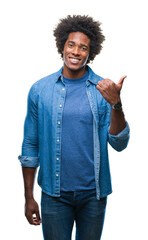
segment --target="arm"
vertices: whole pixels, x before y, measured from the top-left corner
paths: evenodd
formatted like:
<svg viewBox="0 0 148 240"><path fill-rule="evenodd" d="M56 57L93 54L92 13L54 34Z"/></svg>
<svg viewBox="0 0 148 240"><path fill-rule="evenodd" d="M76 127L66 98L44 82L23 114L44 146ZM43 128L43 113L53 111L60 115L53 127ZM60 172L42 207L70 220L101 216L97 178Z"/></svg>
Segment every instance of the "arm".
<svg viewBox="0 0 148 240"><path fill-rule="evenodd" d="M119 84L116 84L112 81L110 79L106 79L98 82L98 84L96 87L100 92L107 102L112 106L118 102L121 102L120 94L124 79L127 77L125 76L123 76L118 83ZM126 123L122 109L118 110L112 109L111 112L111 120L110 129L109 133L113 135L117 135L119 133L126 127Z"/></svg>
<svg viewBox="0 0 148 240"><path fill-rule="evenodd" d="M111 146L117 151L121 151L126 148L127 145L129 140L129 128L128 124L125 120L124 114L122 109L118 110L114 110L112 107L111 113L111 121L108 133L108 140ZM123 83L124 80L126 76L123 76L117 84L108 79L107 79L100 81L96 87L100 92L105 99L111 106L111 108L115 103L120 102L121 102L120 95L121 90Z"/></svg>
<svg viewBox="0 0 148 240"><path fill-rule="evenodd" d="M40 215L39 212L39 208L37 203L34 199L33 192L34 181L36 172L36 168L24 167L22 167L23 176L24 180L25 200L25 215L30 224L36 225L40 225L41 221Z"/></svg>
<svg viewBox="0 0 148 240"><path fill-rule="evenodd" d="M116 110L112 109L111 112L111 121L109 133L112 135L116 135L122 131L126 126L126 122L124 116L124 114L121 108L121 110Z"/></svg>
<svg viewBox="0 0 148 240"><path fill-rule="evenodd" d="M22 147L22 155L18 156L21 163L24 181L25 197L25 213L26 217L30 224L37 225L39 225L41 221L40 218L38 205L34 199L33 194L33 188L36 170L39 165L38 148L38 112L36 100L35 96L35 90L34 86L33 86L30 91L28 96L27 113L24 126L24 137ZM35 217L33 216L35 213Z"/></svg>

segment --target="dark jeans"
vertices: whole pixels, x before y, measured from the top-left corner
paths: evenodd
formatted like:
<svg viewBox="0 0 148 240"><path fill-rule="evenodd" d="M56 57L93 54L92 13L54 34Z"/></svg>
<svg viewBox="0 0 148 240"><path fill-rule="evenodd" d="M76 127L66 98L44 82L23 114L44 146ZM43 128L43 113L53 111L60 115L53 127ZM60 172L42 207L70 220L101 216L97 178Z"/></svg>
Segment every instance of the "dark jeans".
<svg viewBox="0 0 148 240"><path fill-rule="evenodd" d="M41 206L42 218L42 224L44 239L47 240L71 240L71 236L74 222L75 219L76 225L76 240L97 240L101 239L101 234L102 232L105 213L107 198L102 198L99 200L96 199L96 190L94 188L93 190L70 192L61 192L61 197L52 197L42 192Z"/></svg>

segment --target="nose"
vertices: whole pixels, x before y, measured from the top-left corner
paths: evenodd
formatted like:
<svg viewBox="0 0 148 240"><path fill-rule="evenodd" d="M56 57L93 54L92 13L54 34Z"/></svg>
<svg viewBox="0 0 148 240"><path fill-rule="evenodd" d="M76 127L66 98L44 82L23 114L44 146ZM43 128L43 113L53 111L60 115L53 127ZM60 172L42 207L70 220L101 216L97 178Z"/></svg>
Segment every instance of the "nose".
<svg viewBox="0 0 148 240"><path fill-rule="evenodd" d="M75 46L72 51L72 54L77 55L79 55L80 54L79 49L77 46Z"/></svg>

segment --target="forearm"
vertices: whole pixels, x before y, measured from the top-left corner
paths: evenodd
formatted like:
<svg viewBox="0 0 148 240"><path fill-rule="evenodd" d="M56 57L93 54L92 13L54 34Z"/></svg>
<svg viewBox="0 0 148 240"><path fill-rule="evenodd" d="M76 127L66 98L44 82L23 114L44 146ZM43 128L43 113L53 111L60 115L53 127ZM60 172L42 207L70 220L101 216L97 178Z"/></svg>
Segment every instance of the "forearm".
<svg viewBox="0 0 148 240"><path fill-rule="evenodd" d="M33 193L34 181L37 168L27 167L22 167L23 176L24 180L24 190L25 198L26 200L34 198L33 197Z"/></svg>
<svg viewBox="0 0 148 240"><path fill-rule="evenodd" d="M112 109L111 112L111 121L109 133L113 135L117 135L119 133L126 127L126 123L123 111L122 112L122 108L121 110L116 110Z"/></svg>

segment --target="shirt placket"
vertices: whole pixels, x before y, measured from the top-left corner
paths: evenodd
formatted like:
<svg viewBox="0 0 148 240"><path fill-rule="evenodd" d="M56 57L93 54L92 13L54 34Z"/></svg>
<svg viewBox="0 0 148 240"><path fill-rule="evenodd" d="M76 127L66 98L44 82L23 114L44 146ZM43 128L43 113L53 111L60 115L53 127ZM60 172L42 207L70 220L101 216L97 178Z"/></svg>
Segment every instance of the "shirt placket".
<svg viewBox="0 0 148 240"><path fill-rule="evenodd" d="M60 191L60 171L61 155L61 140L62 124L62 115L65 101L66 91L65 85L61 82L62 86L61 87L61 93L58 103L58 111L57 115L56 130L56 170L55 177L56 179L55 184L56 182L55 187L55 193L59 195Z"/></svg>

